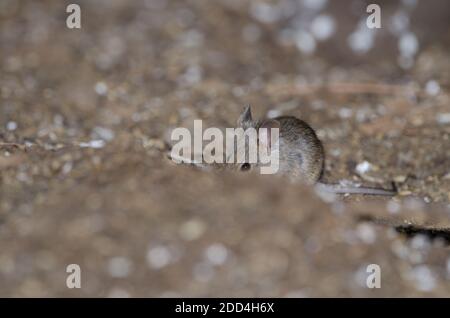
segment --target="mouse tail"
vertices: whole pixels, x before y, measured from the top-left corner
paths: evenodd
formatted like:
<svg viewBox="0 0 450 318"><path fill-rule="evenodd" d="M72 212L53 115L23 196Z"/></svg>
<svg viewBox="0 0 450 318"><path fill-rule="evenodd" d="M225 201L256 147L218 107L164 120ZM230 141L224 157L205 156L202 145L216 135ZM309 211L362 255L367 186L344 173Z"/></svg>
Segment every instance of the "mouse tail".
<svg viewBox="0 0 450 318"><path fill-rule="evenodd" d="M394 196L398 193L394 183L392 188L394 189L390 190L379 188L365 187L349 186L338 184L331 184L319 183L318 188L326 192L331 192L337 194L360 194L373 195L390 196Z"/></svg>

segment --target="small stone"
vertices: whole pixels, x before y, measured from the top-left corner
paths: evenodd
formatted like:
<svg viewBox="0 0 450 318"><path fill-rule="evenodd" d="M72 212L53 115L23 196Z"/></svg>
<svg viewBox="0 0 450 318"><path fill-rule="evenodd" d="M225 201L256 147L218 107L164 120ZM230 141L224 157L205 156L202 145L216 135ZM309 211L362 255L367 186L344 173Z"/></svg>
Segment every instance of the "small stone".
<svg viewBox="0 0 450 318"><path fill-rule="evenodd" d="M317 40L322 41L326 40L332 36L335 31L335 24L334 20L331 16L327 15L320 15L316 17L315 17L311 24L311 31L314 36Z"/></svg>
<svg viewBox="0 0 450 318"><path fill-rule="evenodd" d="M430 242L428 238L425 235L419 234L420 235L416 235L411 241L411 247L415 249L422 249L429 248L430 246Z"/></svg>
<svg viewBox="0 0 450 318"><path fill-rule="evenodd" d="M376 233L373 227L374 226L372 226L368 224L359 224L356 231L358 236L364 243L368 244L372 244L375 242L376 238Z"/></svg>
<svg viewBox="0 0 450 318"><path fill-rule="evenodd" d="M313 54L316 49L316 42L314 38L309 32L301 30L298 30L295 37L295 42L297 49L301 51L303 54L308 55Z"/></svg>
<svg viewBox="0 0 450 318"><path fill-rule="evenodd" d="M340 118L345 119L351 118L353 113L352 109L348 108L344 108L346 107L339 109L339 113L338 113Z"/></svg>
<svg viewBox="0 0 450 318"><path fill-rule="evenodd" d="M97 82L95 85L95 91L98 95L103 96L107 95L108 89L107 85L103 82Z"/></svg>
<svg viewBox="0 0 450 318"><path fill-rule="evenodd" d="M392 214L396 214L400 212L400 209L401 207L399 203L391 200L391 201L388 202L386 206L387 211Z"/></svg>
<svg viewBox="0 0 450 318"><path fill-rule="evenodd" d="M356 171L360 174L364 174L371 170L372 169L372 165L368 162L366 161L364 161L360 163L356 166Z"/></svg>
<svg viewBox="0 0 450 318"><path fill-rule="evenodd" d="M192 241L197 239L201 237L205 231L206 227L204 223L200 220L196 220L194 219L188 221L181 225L180 230L179 228L179 233L182 238L187 241Z"/></svg>
<svg viewBox="0 0 450 318"><path fill-rule="evenodd" d="M103 140L92 140L88 142L83 142L79 143L79 146L82 148L92 148L96 149L103 148L105 144L105 141Z"/></svg>
<svg viewBox="0 0 450 318"><path fill-rule="evenodd" d="M62 173L64 174L68 174L72 170L73 164L73 163L69 161L70 162L67 162L63 165L62 169Z"/></svg>
<svg viewBox="0 0 450 318"><path fill-rule="evenodd" d="M165 148L165 144L163 140L154 138L150 138L152 139L145 140L143 143L144 148L154 148L160 150L164 150Z"/></svg>
<svg viewBox="0 0 450 318"><path fill-rule="evenodd" d="M441 113L436 116L436 121L440 124L449 124L450 122L450 113Z"/></svg>
<svg viewBox="0 0 450 318"><path fill-rule="evenodd" d="M113 131L110 129L98 126L93 129L93 135L102 139L106 141L109 141L113 139L115 135Z"/></svg>
<svg viewBox="0 0 450 318"><path fill-rule="evenodd" d="M434 80L431 80L426 83L425 89L428 95L433 96L435 96L439 94L440 90L440 86L438 82Z"/></svg>
<svg viewBox="0 0 450 318"><path fill-rule="evenodd" d="M416 267L411 271L410 276L411 278L414 282L417 289L421 291L427 292L432 291L435 287L436 283L436 279L434 274L430 269L430 268L425 265L421 265Z"/></svg>
<svg viewBox="0 0 450 318"><path fill-rule="evenodd" d="M8 122L6 126L7 130L12 131L16 130L18 126L16 122L12 121L11 121L9 122Z"/></svg>
<svg viewBox="0 0 450 318"><path fill-rule="evenodd" d="M401 35L398 44L398 46L402 56L405 57L410 58L414 56L417 52L419 47L419 43L417 38L415 34L410 32L408 32Z"/></svg>
<svg viewBox="0 0 450 318"><path fill-rule="evenodd" d="M130 272L132 267L132 263L128 258L122 257L113 257L113 258L109 260L108 267L108 271L111 277L118 278L123 278L128 276Z"/></svg>
<svg viewBox="0 0 450 318"><path fill-rule="evenodd" d="M149 266L153 269L160 269L168 265L172 260L172 256L170 251L167 247L163 246L157 246L148 250L146 259Z"/></svg>
<svg viewBox="0 0 450 318"><path fill-rule="evenodd" d="M252 2L252 4L250 7L250 13L252 17L253 17L260 22L265 23L273 23L279 20L281 16L281 12L278 8L277 6L268 4L269 3L260 3Z"/></svg>
<svg viewBox="0 0 450 318"><path fill-rule="evenodd" d="M211 263L214 265L219 265L223 264L227 260L228 252L227 248L223 245L219 243L218 243L211 245L206 249L205 254L206 257L209 261Z"/></svg>
<svg viewBox="0 0 450 318"><path fill-rule="evenodd" d="M403 175L399 175L394 177L394 181L398 183L404 183L406 181L407 177L408 176Z"/></svg>

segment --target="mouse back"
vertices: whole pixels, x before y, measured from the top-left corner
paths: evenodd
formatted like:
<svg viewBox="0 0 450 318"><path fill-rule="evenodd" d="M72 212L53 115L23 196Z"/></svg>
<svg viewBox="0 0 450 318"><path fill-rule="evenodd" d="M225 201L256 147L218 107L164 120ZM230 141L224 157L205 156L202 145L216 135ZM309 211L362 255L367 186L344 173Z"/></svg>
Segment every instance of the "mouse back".
<svg viewBox="0 0 450 318"><path fill-rule="evenodd" d="M288 174L295 179L300 179L309 183L315 183L322 177L324 162L324 150L321 142L313 129L304 121L292 116L282 116L275 118L280 124L280 162L283 166L281 171Z"/></svg>

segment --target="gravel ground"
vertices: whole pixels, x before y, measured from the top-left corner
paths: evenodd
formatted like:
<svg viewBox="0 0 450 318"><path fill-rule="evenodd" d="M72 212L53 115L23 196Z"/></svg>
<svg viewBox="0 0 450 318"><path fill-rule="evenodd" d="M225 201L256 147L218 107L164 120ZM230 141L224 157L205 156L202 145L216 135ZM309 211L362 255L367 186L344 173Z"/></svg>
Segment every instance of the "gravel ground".
<svg viewBox="0 0 450 318"><path fill-rule="evenodd" d="M357 297L450 296L450 48L449 5L444 1L435 1L426 8L406 8L380 1L387 20L397 12L411 12L411 26L415 39L390 34L384 26L370 50L356 55L345 39L360 19L334 4L324 8L305 8L293 16L279 17L293 1L281 1L278 8L275 1L78 1L82 10L82 29L73 31L65 27L65 1L1 1L0 6L0 296L87 297L250 296L283 297L346 296ZM205 171L186 165L177 165L167 158L172 128L193 126L193 119L202 119L205 126L233 127L240 110L249 102L257 116L295 115L311 124L324 144L327 156L325 178L330 182L344 180L387 187L394 181L400 193L393 198L374 198L362 196L326 196L307 186L291 183L278 177L220 171ZM317 16L317 11L330 13L337 31L330 40L312 42L304 32L297 43L289 37L294 26ZM81 289L66 288L67 264L81 265ZM366 283L368 264L379 264L382 275L380 289L368 289ZM325 31L318 26L316 40Z"/></svg>

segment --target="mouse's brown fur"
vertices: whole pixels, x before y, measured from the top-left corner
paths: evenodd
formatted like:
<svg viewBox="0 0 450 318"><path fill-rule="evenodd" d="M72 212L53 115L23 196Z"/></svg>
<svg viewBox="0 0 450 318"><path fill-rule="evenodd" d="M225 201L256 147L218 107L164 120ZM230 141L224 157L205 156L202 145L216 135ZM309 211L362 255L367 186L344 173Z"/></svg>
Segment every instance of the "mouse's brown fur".
<svg viewBox="0 0 450 318"><path fill-rule="evenodd" d="M258 129L264 126L269 121L277 121L279 129L279 173L284 174L295 180L300 180L307 183L314 184L320 179L323 172L324 160L324 150L321 142L316 135L313 129L305 122L297 118L290 116L283 116L267 120L254 121L251 114L251 109L248 105L242 113L238 120L238 125L245 129L252 127Z"/></svg>

